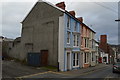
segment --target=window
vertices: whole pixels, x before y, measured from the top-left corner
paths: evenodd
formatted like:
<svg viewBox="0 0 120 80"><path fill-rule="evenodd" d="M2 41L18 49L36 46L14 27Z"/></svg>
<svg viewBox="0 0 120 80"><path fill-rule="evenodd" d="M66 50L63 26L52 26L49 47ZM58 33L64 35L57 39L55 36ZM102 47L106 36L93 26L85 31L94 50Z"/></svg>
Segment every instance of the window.
<svg viewBox="0 0 120 80"><path fill-rule="evenodd" d="M107 62L107 57L103 57L103 62Z"/></svg>
<svg viewBox="0 0 120 80"><path fill-rule="evenodd" d="M92 52L92 61L94 61L94 56Z"/></svg>
<svg viewBox="0 0 120 80"><path fill-rule="evenodd" d="M74 27L74 31L77 31L77 22L75 20Z"/></svg>
<svg viewBox="0 0 120 80"><path fill-rule="evenodd" d="M79 64L79 54L77 53L73 53L73 66L78 66Z"/></svg>
<svg viewBox="0 0 120 80"><path fill-rule="evenodd" d="M89 46L89 39L87 37L87 49Z"/></svg>
<svg viewBox="0 0 120 80"><path fill-rule="evenodd" d="M92 39L92 49L94 49L94 41Z"/></svg>
<svg viewBox="0 0 120 80"><path fill-rule="evenodd" d="M73 38L73 46L77 47L76 46L78 47L79 45L79 35L75 35L74 33Z"/></svg>
<svg viewBox="0 0 120 80"><path fill-rule="evenodd" d="M87 39L85 37L85 47L87 47Z"/></svg>
<svg viewBox="0 0 120 80"><path fill-rule="evenodd" d="M79 65L79 54L77 53L76 65Z"/></svg>
<svg viewBox="0 0 120 80"><path fill-rule="evenodd" d="M87 61L88 63L89 58L89 54L87 53L86 52L87 56L87 59L86 57Z"/></svg>
<svg viewBox="0 0 120 80"><path fill-rule="evenodd" d="M67 43L70 44L70 32L67 32Z"/></svg>
<svg viewBox="0 0 120 80"><path fill-rule="evenodd" d="M70 29L70 17L68 17L67 22L67 29Z"/></svg>
<svg viewBox="0 0 120 80"><path fill-rule="evenodd" d="M75 66L75 53L73 53L73 66Z"/></svg>
<svg viewBox="0 0 120 80"><path fill-rule="evenodd" d="M85 63L87 63L86 57L86 53L85 52L84 59Z"/></svg>
<svg viewBox="0 0 120 80"><path fill-rule="evenodd" d="M87 38L83 39L85 40L85 47L88 48L89 44L89 39Z"/></svg>
<svg viewBox="0 0 120 80"><path fill-rule="evenodd" d="M84 63L87 63L88 61L88 53L84 53Z"/></svg>
<svg viewBox="0 0 120 80"><path fill-rule="evenodd" d="M75 39L75 35L73 35L73 38L74 46L76 46L75 41L76 43Z"/></svg>
<svg viewBox="0 0 120 80"><path fill-rule="evenodd" d="M77 35L77 46L79 46L79 35Z"/></svg>

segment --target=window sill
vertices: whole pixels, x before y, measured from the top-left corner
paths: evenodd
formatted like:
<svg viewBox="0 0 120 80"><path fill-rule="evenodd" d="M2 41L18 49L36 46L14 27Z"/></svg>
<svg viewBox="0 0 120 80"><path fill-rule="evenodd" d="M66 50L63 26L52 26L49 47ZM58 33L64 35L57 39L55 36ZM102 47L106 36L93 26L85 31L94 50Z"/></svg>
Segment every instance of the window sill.
<svg viewBox="0 0 120 80"><path fill-rule="evenodd" d="M75 48L79 48L79 46L72 46Z"/></svg>
<svg viewBox="0 0 120 80"><path fill-rule="evenodd" d="M76 68L80 66L78 64L77 66L73 66L73 68Z"/></svg>
<svg viewBox="0 0 120 80"><path fill-rule="evenodd" d="M70 46L70 43L66 43L69 44Z"/></svg>
<svg viewBox="0 0 120 80"><path fill-rule="evenodd" d="M89 62L85 63L83 64L89 64Z"/></svg>

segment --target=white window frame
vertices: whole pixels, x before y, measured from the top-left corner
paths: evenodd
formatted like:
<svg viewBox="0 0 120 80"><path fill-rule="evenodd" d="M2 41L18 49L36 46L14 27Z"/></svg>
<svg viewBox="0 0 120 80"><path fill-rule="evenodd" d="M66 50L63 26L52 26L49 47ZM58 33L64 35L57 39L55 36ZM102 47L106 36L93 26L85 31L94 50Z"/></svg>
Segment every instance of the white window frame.
<svg viewBox="0 0 120 80"><path fill-rule="evenodd" d="M79 47L79 35L77 34L73 34L73 47ZM75 45L74 46L74 44L75 44Z"/></svg>
<svg viewBox="0 0 120 80"><path fill-rule="evenodd" d="M70 36L71 34L68 30L67 32L67 44L70 44ZM68 33L69 33L69 34L68 35Z"/></svg>
<svg viewBox="0 0 120 80"><path fill-rule="evenodd" d="M79 53L75 53L73 53L73 63L74 65L74 60L75 60L75 65L72 66L74 67L72 68L79 67ZM74 54L75 54L75 59L74 58ZM78 60L78 64L77 66L77 62Z"/></svg>
<svg viewBox="0 0 120 80"><path fill-rule="evenodd" d="M74 33L73 35L73 47L77 46L76 45L76 37Z"/></svg>
<svg viewBox="0 0 120 80"><path fill-rule="evenodd" d="M84 53L84 63L87 64L88 64L89 60L88 62L89 58L88 60L89 56L89 53ZM86 58L86 63L85 61ZM85 54L86 54L86 55L85 56Z"/></svg>

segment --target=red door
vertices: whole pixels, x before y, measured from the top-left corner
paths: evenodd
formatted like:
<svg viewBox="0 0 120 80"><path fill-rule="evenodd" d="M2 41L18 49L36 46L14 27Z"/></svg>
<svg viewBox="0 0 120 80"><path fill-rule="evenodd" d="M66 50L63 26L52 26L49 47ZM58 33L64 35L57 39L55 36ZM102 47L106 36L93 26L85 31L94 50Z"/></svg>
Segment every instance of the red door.
<svg viewBox="0 0 120 80"><path fill-rule="evenodd" d="M41 62L42 66L47 66L48 64L48 50L41 50Z"/></svg>

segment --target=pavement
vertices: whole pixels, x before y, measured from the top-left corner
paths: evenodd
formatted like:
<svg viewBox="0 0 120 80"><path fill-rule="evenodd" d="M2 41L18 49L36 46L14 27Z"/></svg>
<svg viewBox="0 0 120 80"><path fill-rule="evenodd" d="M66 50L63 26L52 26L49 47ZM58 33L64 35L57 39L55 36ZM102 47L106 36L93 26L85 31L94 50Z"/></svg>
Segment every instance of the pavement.
<svg viewBox="0 0 120 80"><path fill-rule="evenodd" d="M61 72L59 73L72 75L78 75L76 74L80 75L78 74L88 73L92 71L100 70L105 68L106 67L110 65L109 63L109 65L103 64L97 64L96 66L92 67L84 68L72 70L71 71Z"/></svg>

